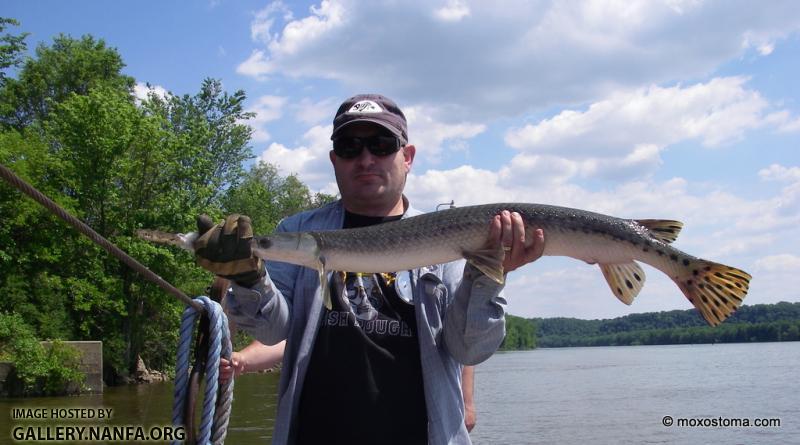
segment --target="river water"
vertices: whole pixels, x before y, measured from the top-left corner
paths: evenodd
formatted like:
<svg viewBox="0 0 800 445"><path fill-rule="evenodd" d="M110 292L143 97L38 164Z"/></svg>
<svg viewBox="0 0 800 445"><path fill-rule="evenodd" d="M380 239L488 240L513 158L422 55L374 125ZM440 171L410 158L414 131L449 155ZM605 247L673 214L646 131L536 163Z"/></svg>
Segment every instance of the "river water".
<svg viewBox="0 0 800 445"><path fill-rule="evenodd" d="M476 368L476 403L479 422L471 434L475 444L779 444L800 443L800 342L778 343L613 347L546 349L523 352L499 353ZM72 421L12 419L12 408L39 408L102 407L113 411L112 420L84 420L83 424L112 424L154 426L170 424L173 385L166 383L108 389L103 395L59 398L0 399L0 443L11 443L13 428L54 424L76 424ZM263 444L269 442L273 428L278 374L243 375L236 382L234 404L227 444ZM672 426L663 425L665 415L672 417ZM755 426L766 419L773 426Z"/></svg>

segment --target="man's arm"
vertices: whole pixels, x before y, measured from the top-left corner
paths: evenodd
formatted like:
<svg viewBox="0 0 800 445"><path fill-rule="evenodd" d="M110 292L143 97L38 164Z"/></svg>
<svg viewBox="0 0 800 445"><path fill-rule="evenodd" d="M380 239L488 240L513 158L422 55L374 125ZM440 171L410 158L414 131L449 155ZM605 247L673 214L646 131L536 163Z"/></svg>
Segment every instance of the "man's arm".
<svg viewBox="0 0 800 445"><path fill-rule="evenodd" d="M475 365L489 358L501 344L505 335L505 317L504 308L507 302L500 292L505 284L500 284L486 276L468 262L463 271L463 275L457 287L451 290L453 297L445 313L444 332L445 342L450 353L457 361L465 365ZM524 223L520 215L504 211L493 219L490 225L487 246L502 246L506 256L503 262L504 271L512 271L539 258L544 250L544 233L540 230L535 231L531 239L526 239ZM444 279L445 283L457 283L456 271L451 267L446 269Z"/></svg>
<svg viewBox="0 0 800 445"><path fill-rule="evenodd" d="M243 373L256 372L269 369L273 367L282 361L285 347L285 340L273 346L265 345L257 341L253 342L241 350L232 354L230 362L222 357L220 360L220 382L226 382L232 376L237 377Z"/></svg>
<svg viewBox="0 0 800 445"><path fill-rule="evenodd" d="M462 370L462 388L465 410L465 425L469 433L476 426L477 417L474 402L474 366L464 366Z"/></svg>

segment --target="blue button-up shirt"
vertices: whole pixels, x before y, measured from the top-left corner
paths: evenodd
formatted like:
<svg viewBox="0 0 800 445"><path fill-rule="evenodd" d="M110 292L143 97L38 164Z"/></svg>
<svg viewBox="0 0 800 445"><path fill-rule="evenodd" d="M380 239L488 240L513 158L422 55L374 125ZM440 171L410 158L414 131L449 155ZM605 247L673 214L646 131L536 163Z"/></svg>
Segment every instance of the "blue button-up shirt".
<svg viewBox="0 0 800 445"><path fill-rule="evenodd" d="M505 336L504 299L501 294L502 286L462 260L430 266L409 271L415 308L428 419L428 439L430 445L470 444L470 438L464 424L464 406L461 388L461 366L480 363L493 355ZM249 289L234 285L228 303L229 317L263 344L274 344L287 339L282 368L275 430L273 436L273 445L293 444L296 428L313 428L313 425L297 425L296 418L302 386L324 310L320 290L318 272L305 267L279 262L267 262L267 274L262 282ZM344 210L341 200L320 208L292 216L281 222L277 231L316 231L338 229L343 226ZM420 214L409 207L404 217Z"/></svg>

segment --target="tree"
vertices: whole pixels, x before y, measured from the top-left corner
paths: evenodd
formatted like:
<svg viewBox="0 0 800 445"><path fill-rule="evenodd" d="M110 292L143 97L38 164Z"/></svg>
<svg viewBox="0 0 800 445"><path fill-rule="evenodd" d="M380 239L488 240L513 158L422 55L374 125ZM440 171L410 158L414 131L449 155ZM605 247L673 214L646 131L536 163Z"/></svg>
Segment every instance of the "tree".
<svg viewBox="0 0 800 445"><path fill-rule="evenodd" d="M185 196L187 208L218 206L221 198L227 189L238 184L244 176L243 163L253 157L249 145L253 129L241 123L252 118L255 114L244 111L243 104L246 98L244 91L240 90L231 95L224 91L219 80L207 78L203 82L199 93L193 96L185 95L180 97L171 95L164 99L152 95L143 105L147 112L159 117L166 130L175 137L175 155L181 166L194 172L192 177L176 177L173 186Z"/></svg>
<svg viewBox="0 0 800 445"><path fill-rule="evenodd" d="M83 36L79 41L63 34L55 38L51 46L40 44L36 50L36 57L26 60L17 79L6 79L0 94L0 100L3 104L0 116L0 124L19 130L29 127L36 122L44 120L55 105L67 99L70 94L86 95L93 88L105 85L118 91L131 91L134 84L133 78L122 74L121 70L125 65L115 48L108 48L103 40L96 40L91 36Z"/></svg>
<svg viewBox="0 0 800 445"><path fill-rule="evenodd" d="M226 214L235 213L247 215L251 218L255 234L264 234L272 232L283 217L305 210L315 208L333 201L335 197L321 193L312 194L308 188L293 175L282 177L274 165L263 162L259 162L251 167L240 184L227 190L222 202L222 206Z"/></svg>
<svg viewBox="0 0 800 445"><path fill-rule="evenodd" d="M60 35L51 46L39 45L36 58L26 61L17 79L9 79L0 94L3 109L14 111L3 116L4 128L0 133L0 161L157 273L189 294L201 294L212 277L197 267L187 253L141 241L133 233L142 227L185 232L193 226L195 215L205 212L221 214L218 202L226 186L237 182L243 171L243 161L251 157L249 145L250 129L242 122L251 116L243 110L244 92L228 95L217 80L206 80L198 95L147 100L139 104L130 92L134 80L119 73L124 64L117 53L89 35L78 41ZM4 184L0 186L0 209L8 216L0 230L0 309L20 314L41 338L103 339L108 382L132 369L140 355L152 366L163 369L173 362L181 303L139 277L88 240Z"/></svg>
<svg viewBox="0 0 800 445"><path fill-rule="evenodd" d="M27 47L25 39L29 33L24 33L17 36L9 34L3 34L0 37L0 89L4 85L6 77L5 69L12 67L18 67L22 61L21 55L26 51ZM7 25L19 26L19 22L13 19L9 18L0 17L0 33L3 33Z"/></svg>

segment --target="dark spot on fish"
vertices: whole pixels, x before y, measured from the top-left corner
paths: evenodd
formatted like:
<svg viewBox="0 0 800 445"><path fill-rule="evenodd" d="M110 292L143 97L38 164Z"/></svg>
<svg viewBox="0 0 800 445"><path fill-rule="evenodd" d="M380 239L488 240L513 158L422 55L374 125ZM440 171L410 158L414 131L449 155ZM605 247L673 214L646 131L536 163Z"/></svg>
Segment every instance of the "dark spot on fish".
<svg viewBox="0 0 800 445"><path fill-rule="evenodd" d="M705 295L701 295L701 298L703 302L707 304L708 302L708 300L706 296Z"/></svg>
<svg viewBox="0 0 800 445"><path fill-rule="evenodd" d="M626 278L625 282L626 286L630 289L633 289L633 285L630 280L627 280Z"/></svg>
<svg viewBox="0 0 800 445"><path fill-rule="evenodd" d="M741 283L737 282L736 281L735 285L737 288L741 288L742 287Z"/></svg>
<svg viewBox="0 0 800 445"><path fill-rule="evenodd" d="M643 252L649 252L649 250L646 246L644 249L643 247Z"/></svg>
<svg viewBox="0 0 800 445"><path fill-rule="evenodd" d="M701 283L697 286L701 289L704 289L705 287L706 286L702 283Z"/></svg>
<svg viewBox="0 0 800 445"><path fill-rule="evenodd" d="M661 251L657 251L657 252L659 256L663 256L665 254Z"/></svg>
<svg viewBox="0 0 800 445"><path fill-rule="evenodd" d="M687 266L691 263L690 262L688 259L684 259L683 261L683 265L686 266Z"/></svg>
<svg viewBox="0 0 800 445"><path fill-rule="evenodd" d="M695 270L692 271L693 275L697 276L699 273L699 271L695 269Z"/></svg>
<svg viewBox="0 0 800 445"><path fill-rule="evenodd" d="M258 242L258 246L261 248L265 249L270 248L272 243L271 242L268 238L260 238Z"/></svg>
<svg viewBox="0 0 800 445"><path fill-rule="evenodd" d="M693 280L687 280L686 283L689 287L690 286L693 284Z"/></svg>
<svg viewBox="0 0 800 445"><path fill-rule="evenodd" d="M633 273L634 277L637 281L641 281L641 277L636 273Z"/></svg>
<svg viewBox="0 0 800 445"><path fill-rule="evenodd" d="M718 307L722 306L721 305L721 304L718 300L714 299L716 300L713 300L714 304Z"/></svg>
<svg viewBox="0 0 800 445"><path fill-rule="evenodd" d="M622 289L618 287L617 290L616 288L618 294L621 295L623 294Z"/></svg>
<svg viewBox="0 0 800 445"><path fill-rule="evenodd" d="M671 254L670 257L670 259L677 262L678 260L678 259L677 255L673 254Z"/></svg>
<svg viewBox="0 0 800 445"><path fill-rule="evenodd" d="M733 285L729 283L726 283L726 287L729 289L733 289Z"/></svg>
<svg viewBox="0 0 800 445"><path fill-rule="evenodd" d="M718 272L715 272L714 275L719 278L724 278L722 274Z"/></svg>
<svg viewBox="0 0 800 445"><path fill-rule="evenodd" d="M710 271L711 270L711 266L707 266L703 269L706 271Z"/></svg>

